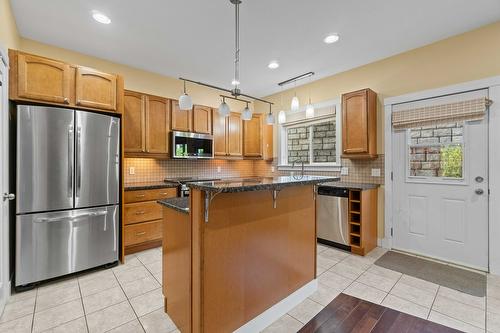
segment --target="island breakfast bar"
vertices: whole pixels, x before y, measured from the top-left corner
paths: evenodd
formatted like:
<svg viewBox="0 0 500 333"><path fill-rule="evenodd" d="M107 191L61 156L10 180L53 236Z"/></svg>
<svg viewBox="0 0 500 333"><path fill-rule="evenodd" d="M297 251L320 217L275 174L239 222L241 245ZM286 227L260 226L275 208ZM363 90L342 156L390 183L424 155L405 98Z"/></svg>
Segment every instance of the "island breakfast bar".
<svg viewBox="0 0 500 333"><path fill-rule="evenodd" d="M163 242L163 292L165 300L165 310L182 332L254 332L262 329L276 320L316 290L316 239L315 184L339 180L334 177L303 176L299 177L265 177L190 183L191 193L189 198L164 199L158 202L164 205Z"/></svg>

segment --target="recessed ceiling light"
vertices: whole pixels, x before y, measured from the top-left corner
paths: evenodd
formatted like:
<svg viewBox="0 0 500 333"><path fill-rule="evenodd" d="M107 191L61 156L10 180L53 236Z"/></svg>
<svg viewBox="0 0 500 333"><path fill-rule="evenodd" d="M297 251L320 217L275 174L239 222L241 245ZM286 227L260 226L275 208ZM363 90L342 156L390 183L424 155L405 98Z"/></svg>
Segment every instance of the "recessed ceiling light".
<svg viewBox="0 0 500 333"><path fill-rule="evenodd" d="M111 19L109 17L102 13L98 11L94 10L93 12L92 10L92 17L98 22L104 24L109 24L111 23Z"/></svg>
<svg viewBox="0 0 500 333"><path fill-rule="evenodd" d="M274 61L272 61L268 64L268 68L272 69L276 69L280 66L278 62L279 61L272 60Z"/></svg>
<svg viewBox="0 0 500 333"><path fill-rule="evenodd" d="M337 34L331 34L327 36L326 36L323 41L327 44L331 44L337 42L339 39L339 35Z"/></svg>

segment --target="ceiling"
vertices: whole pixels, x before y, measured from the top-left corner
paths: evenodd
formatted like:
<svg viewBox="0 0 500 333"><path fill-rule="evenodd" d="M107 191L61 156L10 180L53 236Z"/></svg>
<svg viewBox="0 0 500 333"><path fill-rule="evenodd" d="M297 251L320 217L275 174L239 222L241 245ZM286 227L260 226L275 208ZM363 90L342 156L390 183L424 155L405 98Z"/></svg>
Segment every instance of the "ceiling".
<svg viewBox="0 0 500 333"><path fill-rule="evenodd" d="M362 65L500 20L500 0L312 0L243 0L240 10L241 32L240 79L242 92L263 97L279 90L278 82L309 71L315 72L314 80ZM105 0L48 0L44 1L22 0L10 0L20 33L23 37L172 77L184 77L230 88L233 76L234 42L234 8L228 0ZM111 18L112 24L102 26L91 18L91 10L99 10ZM340 42L328 45L321 40L332 31L341 35ZM275 70L267 69L270 60L278 60L281 66Z"/></svg>

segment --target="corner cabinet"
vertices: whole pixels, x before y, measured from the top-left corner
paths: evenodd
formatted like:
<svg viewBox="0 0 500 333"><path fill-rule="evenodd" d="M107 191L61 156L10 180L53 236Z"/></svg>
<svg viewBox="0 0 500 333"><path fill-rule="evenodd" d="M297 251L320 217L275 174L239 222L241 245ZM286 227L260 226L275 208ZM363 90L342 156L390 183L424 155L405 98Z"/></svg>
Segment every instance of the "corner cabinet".
<svg viewBox="0 0 500 333"><path fill-rule="evenodd" d="M125 96L124 119L123 123L124 129L124 149L126 157L150 157L167 158L169 153L170 110L170 101L166 98L129 91L125 91Z"/></svg>
<svg viewBox="0 0 500 333"><path fill-rule="evenodd" d="M214 146L214 155L217 157L243 157L243 122L240 117L240 113L231 112L228 117L223 117L218 114L218 112L213 112L213 124Z"/></svg>
<svg viewBox="0 0 500 333"><path fill-rule="evenodd" d="M122 112L123 106L123 78L118 75L106 73L91 68L74 65L51 59L14 50L9 50L9 57L11 62L10 73L9 95L11 100L33 102L107 112Z"/></svg>
<svg viewBox="0 0 500 333"><path fill-rule="evenodd" d="M369 89L364 89L342 95L342 142L343 158L358 159L368 159L377 157L377 97L376 93Z"/></svg>

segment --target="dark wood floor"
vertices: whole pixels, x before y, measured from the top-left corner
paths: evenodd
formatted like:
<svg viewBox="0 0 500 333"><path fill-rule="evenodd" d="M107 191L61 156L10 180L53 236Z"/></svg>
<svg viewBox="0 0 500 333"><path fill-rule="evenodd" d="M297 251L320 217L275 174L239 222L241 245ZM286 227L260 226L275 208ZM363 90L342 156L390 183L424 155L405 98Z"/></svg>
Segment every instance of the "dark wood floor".
<svg viewBox="0 0 500 333"><path fill-rule="evenodd" d="M460 332L460 331L391 309L350 296L344 294L340 294L327 306L310 321L299 331L300 333L313 332L326 332L345 333L349 332L364 333L372 332L383 333L445 333Z"/></svg>

